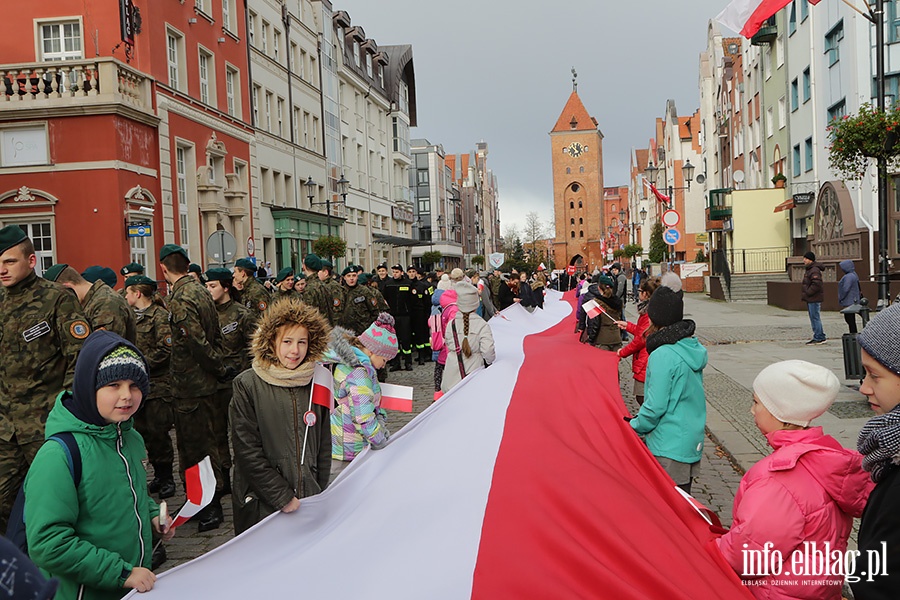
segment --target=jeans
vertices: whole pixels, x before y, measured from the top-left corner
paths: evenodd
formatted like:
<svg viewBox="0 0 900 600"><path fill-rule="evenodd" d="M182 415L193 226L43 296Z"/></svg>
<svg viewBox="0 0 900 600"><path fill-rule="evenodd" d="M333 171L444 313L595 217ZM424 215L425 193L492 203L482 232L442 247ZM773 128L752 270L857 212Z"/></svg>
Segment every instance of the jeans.
<svg viewBox="0 0 900 600"><path fill-rule="evenodd" d="M813 339L817 341L822 341L826 339L823 329L820 314L821 302L808 302L808 311L813 333Z"/></svg>

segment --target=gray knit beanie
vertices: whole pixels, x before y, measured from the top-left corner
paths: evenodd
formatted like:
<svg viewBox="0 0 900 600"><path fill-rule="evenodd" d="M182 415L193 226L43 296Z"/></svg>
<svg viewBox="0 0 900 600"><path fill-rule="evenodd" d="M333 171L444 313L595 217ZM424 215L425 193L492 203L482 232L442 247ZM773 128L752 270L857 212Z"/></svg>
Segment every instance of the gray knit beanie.
<svg viewBox="0 0 900 600"><path fill-rule="evenodd" d="M98 367L95 385L95 389L99 389L104 386L117 381L130 380L137 384L145 400L149 394L150 388L148 375L145 361L140 353L124 345L119 345L103 357Z"/></svg>
<svg viewBox="0 0 900 600"><path fill-rule="evenodd" d="M900 303L896 302L894 304L876 314L858 336L860 345L869 355L895 374L900 375L900 323Z"/></svg>

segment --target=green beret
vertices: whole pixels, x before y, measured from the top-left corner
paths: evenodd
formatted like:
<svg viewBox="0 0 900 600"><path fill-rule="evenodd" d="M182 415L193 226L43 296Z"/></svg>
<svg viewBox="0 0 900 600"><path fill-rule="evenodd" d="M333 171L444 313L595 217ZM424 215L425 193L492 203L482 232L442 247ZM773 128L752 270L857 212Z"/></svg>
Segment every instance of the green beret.
<svg viewBox="0 0 900 600"><path fill-rule="evenodd" d="M286 279L286 278L294 275L293 269L290 267L284 267L278 272L274 280L276 284L280 283Z"/></svg>
<svg viewBox="0 0 900 600"><path fill-rule="evenodd" d="M16 225L8 225L0 230L0 255L11 248L28 239L28 237L24 230Z"/></svg>
<svg viewBox="0 0 900 600"><path fill-rule="evenodd" d="M128 273L136 273L143 274L145 271L144 266L138 263L133 262L121 268L120 274L124 276Z"/></svg>
<svg viewBox="0 0 900 600"><path fill-rule="evenodd" d="M233 273L229 269L225 268L213 268L206 271L205 276L207 281L229 281L233 280Z"/></svg>
<svg viewBox="0 0 900 600"><path fill-rule="evenodd" d="M364 270L364 268L360 265L356 265L355 267L355 271L358 273L362 273Z"/></svg>
<svg viewBox="0 0 900 600"><path fill-rule="evenodd" d="M307 276L305 274L301 273L295 275L295 281L299 280L303 280L303 281L307 280Z"/></svg>
<svg viewBox="0 0 900 600"><path fill-rule="evenodd" d="M93 283L100 280L107 284L109 287L114 288L117 284L118 279L116 273L111 268L94 265L89 267L81 274L84 279L91 283Z"/></svg>
<svg viewBox="0 0 900 600"><path fill-rule="evenodd" d="M609 277L604 275L600 277L598 283L605 286L610 287L614 287L615 284L614 284L613 280Z"/></svg>
<svg viewBox="0 0 900 600"><path fill-rule="evenodd" d="M170 255L174 254L179 253L189 260L189 258L186 250L180 246L175 244L165 244L161 249L159 255L160 262Z"/></svg>
<svg viewBox="0 0 900 600"><path fill-rule="evenodd" d="M137 275L129 277L125 280L125 288L132 286L137 285L148 285L152 286L155 291L157 288L157 282L144 275Z"/></svg>
<svg viewBox="0 0 900 600"><path fill-rule="evenodd" d="M342 277L347 275L348 274L355 273L357 272L355 267L351 265L352 266L348 266L342 271L341 275Z"/></svg>
<svg viewBox="0 0 900 600"><path fill-rule="evenodd" d="M321 260L321 265L320 270L325 269L333 269L333 264L330 260L324 259Z"/></svg>
<svg viewBox="0 0 900 600"><path fill-rule="evenodd" d="M194 263L190 263L188 270L188 272L192 272L197 274L201 276L203 272L201 266L199 265Z"/></svg>
<svg viewBox="0 0 900 600"><path fill-rule="evenodd" d="M69 265L65 263L58 264L54 264L43 272L43 278L49 281L56 282L59 276Z"/></svg>
<svg viewBox="0 0 900 600"><path fill-rule="evenodd" d="M369 274L362 272L359 276L358 283L361 285L367 285L367 284L369 280Z"/></svg>
<svg viewBox="0 0 900 600"><path fill-rule="evenodd" d="M245 269L256 271L258 267L248 258L241 258L235 262L235 267Z"/></svg>
<svg viewBox="0 0 900 600"><path fill-rule="evenodd" d="M306 268L312 271L318 271L322 269L322 260L315 254L309 253L304 259L304 264Z"/></svg>

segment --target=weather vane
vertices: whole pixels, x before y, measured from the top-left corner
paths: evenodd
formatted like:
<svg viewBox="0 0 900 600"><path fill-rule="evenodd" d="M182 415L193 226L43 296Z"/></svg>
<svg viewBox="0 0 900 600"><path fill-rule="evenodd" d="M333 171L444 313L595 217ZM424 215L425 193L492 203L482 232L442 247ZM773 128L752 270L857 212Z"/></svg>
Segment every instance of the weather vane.
<svg viewBox="0 0 900 600"><path fill-rule="evenodd" d="M571 72L573 77L572 82L573 80L573 91L577 91L577 73L574 67L572 67Z"/></svg>

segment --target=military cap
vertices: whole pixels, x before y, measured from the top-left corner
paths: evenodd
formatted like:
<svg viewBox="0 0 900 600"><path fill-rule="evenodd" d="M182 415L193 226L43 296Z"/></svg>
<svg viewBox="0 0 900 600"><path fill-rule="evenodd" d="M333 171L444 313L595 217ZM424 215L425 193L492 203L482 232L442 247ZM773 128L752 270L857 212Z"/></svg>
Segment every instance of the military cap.
<svg viewBox="0 0 900 600"><path fill-rule="evenodd" d="M407 270L407 271L411 270L416 272L417 273L421 273L421 272L420 268L416 265L410 265Z"/></svg>
<svg viewBox="0 0 900 600"><path fill-rule="evenodd" d="M189 258L186 250L180 246L175 244L165 244L161 249L159 255L160 262L170 255L174 254L179 253L189 260Z"/></svg>
<svg viewBox="0 0 900 600"><path fill-rule="evenodd" d="M194 263L190 263L188 270L189 274L191 272L201 275L203 274L202 267L201 269L200 265Z"/></svg>
<svg viewBox="0 0 900 600"><path fill-rule="evenodd" d="M347 266L342 272L341 275L342 277L352 273L357 273L356 269L353 265L349 265L351 266Z"/></svg>
<svg viewBox="0 0 900 600"><path fill-rule="evenodd" d="M100 279L110 287L113 288L117 285L117 276L111 268L94 265L89 267L82 273L82 277L90 283L93 283Z"/></svg>
<svg viewBox="0 0 900 600"><path fill-rule="evenodd" d="M11 248L25 241L28 237L24 230L16 225L9 225L0 229L0 255Z"/></svg>
<svg viewBox="0 0 900 600"><path fill-rule="evenodd" d="M300 273L295 275L295 280L307 280L307 276L303 273Z"/></svg>
<svg viewBox="0 0 900 600"><path fill-rule="evenodd" d="M276 284L280 283L290 276L293 276L294 273L292 268L288 267L284 267L278 272L274 280Z"/></svg>
<svg viewBox="0 0 900 600"><path fill-rule="evenodd" d="M396 270L405 271L405 269L399 264L397 264L391 267L392 270Z"/></svg>
<svg viewBox="0 0 900 600"><path fill-rule="evenodd" d="M144 266L138 263L132 262L127 265L123 266L120 271L120 274L124 276L128 273L136 273L143 274L145 271Z"/></svg>
<svg viewBox="0 0 900 600"><path fill-rule="evenodd" d="M70 265L63 263L59 264L55 264L45 270L43 274L43 278L49 281L56 282L61 273Z"/></svg>
<svg viewBox="0 0 900 600"><path fill-rule="evenodd" d="M359 275L358 283L361 285L367 285L368 281L369 281L370 275L364 272Z"/></svg>
<svg viewBox="0 0 900 600"><path fill-rule="evenodd" d="M376 270L379 269L384 268L386 271L388 268L387 263L380 263L376 268Z"/></svg>
<svg viewBox="0 0 900 600"><path fill-rule="evenodd" d="M205 271L205 277L207 281L229 281L233 280L233 273L229 269L225 268L213 268Z"/></svg>
<svg viewBox="0 0 900 600"><path fill-rule="evenodd" d="M245 269L256 271L257 267L249 258L241 258L235 262L235 267Z"/></svg>
<svg viewBox="0 0 900 600"><path fill-rule="evenodd" d="M364 270L364 268L360 265L356 265L355 267L355 271L358 273L362 273Z"/></svg>
<svg viewBox="0 0 900 600"><path fill-rule="evenodd" d="M125 281L125 288L132 286L137 285L148 285L153 286L154 290L158 287L157 282L150 278L144 275L133 275L135 276L128 277Z"/></svg>
<svg viewBox="0 0 900 600"><path fill-rule="evenodd" d="M304 264L309 270L313 271L317 271L322 269L322 259L315 254L309 253L304 259Z"/></svg>
<svg viewBox="0 0 900 600"><path fill-rule="evenodd" d="M330 260L325 259L321 259L321 265L320 270L325 269L329 269L329 270L333 269L334 265L333 264Z"/></svg>

